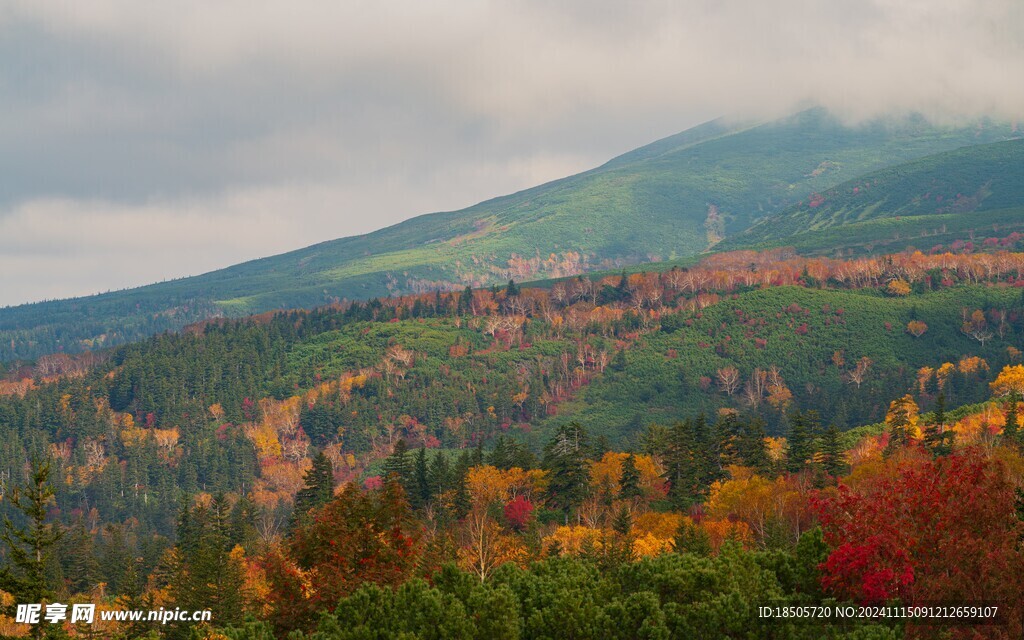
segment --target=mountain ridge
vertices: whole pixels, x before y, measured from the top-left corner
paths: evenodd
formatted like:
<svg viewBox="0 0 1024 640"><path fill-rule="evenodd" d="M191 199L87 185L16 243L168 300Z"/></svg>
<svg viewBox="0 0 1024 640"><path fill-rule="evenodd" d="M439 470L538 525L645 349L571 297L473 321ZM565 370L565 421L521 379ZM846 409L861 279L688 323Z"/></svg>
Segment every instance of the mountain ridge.
<svg viewBox="0 0 1024 640"><path fill-rule="evenodd" d="M337 239L195 276L106 294L0 309L0 360L29 357L57 350L73 351L126 342L216 315L239 316L280 308L305 308L347 299L362 299L419 291L485 286L510 279L521 281L570 275L700 254L724 238L744 230L760 218L867 171L973 143L1005 139L1013 134L1009 126L984 122L961 128L937 127L916 116L849 127L819 108L770 122L730 126L718 119L622 154L593 169L458 210L422 215L368 234Z"/></svg>

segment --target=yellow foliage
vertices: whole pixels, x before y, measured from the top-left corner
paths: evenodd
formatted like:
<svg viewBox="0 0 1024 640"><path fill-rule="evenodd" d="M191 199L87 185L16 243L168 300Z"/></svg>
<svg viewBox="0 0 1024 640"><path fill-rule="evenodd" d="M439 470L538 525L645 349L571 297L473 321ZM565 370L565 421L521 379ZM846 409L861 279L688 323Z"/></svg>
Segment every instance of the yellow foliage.
<svg viewBox="0 0 1024 640"><path fill-rule="evenodd" d="M590 547L596 550L602 548L602 534L600 530L584 526L570 526L558 526L554 532L544 538L542 544L545 552L549 551L552 544L557 543L563 554L576 555L580 553L583 548Z"/></svg>
<svg viewBox="0 0 1024 640"><path fill-rule="evenodd" d="M1000 397L1008 396L1014 392L1019 396L1024 396L1024 365L1008 365L1002 369L995 381L990 384L993 396Z"/></svg>
<svg viewBox="0 0 1024 640"><path fill-rule="evenodd" d="M656 536L651 533L647 533L638 536L634 539L632 548L635 555L639 557L652 557L673 551L675 545L674 540L674 536L666 538Z"/></svg>
<svg viewBox="0 0 1024 640"><path fill-rule="evenodd" d="M958 370L964 374L969 374L979 372L983 370L987 371L990 368L985 360L977 356L965 356L958 362Z"/></svg>
<svg viewBox="0 0 1024 640"><path fill-rule="evenodd" d="M918 425L919 419L919 408L911 395L907 394L906 395L891 402L885 421L888 426L893 427L895 426L905 428L908 437L921 439L922 433Z"/></svg>
<svg viewBox="0 0 1024 640"><path fill-rule="evenodd" d="M904 296L909 295L911 291L910 285L905 281L901 279L892 279L887 286L887 290L891 295Z"/></svg>
<svg viewBox="0 0 1024 640"><path fill-rule="evenodd" d="M651 536L655 538L669 541L673 540L683 521L683 515L676 513L646 512L636 517L633 524L632 533L639 538L643 536Z"/></svg>
<svg viewBox="0 0 1024 640"><path fill-rule="evenodd" d="M704 518L698 526L707 533L712 552L717 554L724 542L728 540L735 540L745 547L749 547L754 541L749 527L744 521L731 521L727 519L712 519Z"/></svg>
<svg viewBox="0 0 1024 640"><path fill-rule="evenodd" d="M597 488L602 487L606 481L613 488L617 487L620 481L624 462L630 454L622 452L607 452L601 460L593 462L590 468L591 486ZM662 470L657 462L649 455L633 454L634 463L640 475L640 486L646 495L661 483Z"/></svg>

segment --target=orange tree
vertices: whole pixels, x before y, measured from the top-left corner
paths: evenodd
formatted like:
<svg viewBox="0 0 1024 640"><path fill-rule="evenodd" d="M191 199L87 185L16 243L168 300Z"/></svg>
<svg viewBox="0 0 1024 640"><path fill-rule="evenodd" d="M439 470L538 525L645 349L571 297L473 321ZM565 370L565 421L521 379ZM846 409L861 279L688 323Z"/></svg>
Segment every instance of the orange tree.
<svg viewBox="0 0 1024 640"><path fill-rule="evenodd" d="M409 578L415 569L420 552L421 529L416 524L403 491L396 482L388 482L378 491L367 491L351 485L318 511L313 511L310 522L296 529L283 554L268 555L264 567L270 587L268 598L273 620L279 629L310 625L317 611L333 608L339 600L365 583L395 586Z"/></svg>

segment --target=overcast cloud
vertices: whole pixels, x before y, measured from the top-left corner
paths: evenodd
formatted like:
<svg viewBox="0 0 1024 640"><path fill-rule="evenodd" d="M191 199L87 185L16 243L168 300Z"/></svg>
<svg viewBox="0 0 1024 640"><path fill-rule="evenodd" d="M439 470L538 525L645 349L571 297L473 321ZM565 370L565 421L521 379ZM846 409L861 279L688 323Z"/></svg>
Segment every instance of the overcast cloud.
<svg viewBox="0 0 1024 640"><path fill-rule="evenodd" d="M884 112L918 110L942 120L987 115L1014 120L1024 114L1024 4L1018 0L754 0L511 2L316 2L87 0L62 2L0 0L0 305L90 293L194 274L332 238L370 231L424 212L453 209L592 167L617 154L720 115L772 117L814 100L853 120Z"/></svg>

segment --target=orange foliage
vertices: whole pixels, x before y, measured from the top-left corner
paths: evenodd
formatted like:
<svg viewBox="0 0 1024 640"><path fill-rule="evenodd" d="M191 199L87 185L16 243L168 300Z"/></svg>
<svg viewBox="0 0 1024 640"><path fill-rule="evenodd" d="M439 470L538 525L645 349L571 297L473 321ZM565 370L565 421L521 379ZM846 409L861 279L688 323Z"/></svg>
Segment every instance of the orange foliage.
<svg viewBox="0 0 1024 640"><path fill-rule="evenodd" d="M1008 365L1000 372L995 381L990 384L993 396L1000 397L1008 396L1015 392L1018 396L1024 396L1024 365Z"/></svg>

